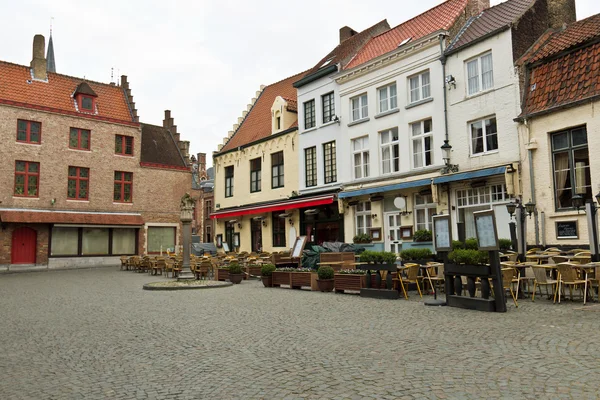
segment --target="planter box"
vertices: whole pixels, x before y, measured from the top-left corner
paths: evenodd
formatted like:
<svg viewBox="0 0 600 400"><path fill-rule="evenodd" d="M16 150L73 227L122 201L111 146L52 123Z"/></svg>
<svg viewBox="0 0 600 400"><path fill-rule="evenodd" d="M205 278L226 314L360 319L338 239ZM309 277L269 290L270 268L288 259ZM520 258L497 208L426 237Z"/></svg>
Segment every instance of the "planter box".
<svg viewBox="0 0 600 400"><path fill-rule="evenodd" d="M311 290L314 291L319 291L319 288L317 283L318 275L316 272L311 272Z"/></svg>
<svg viewBox="0 0 600 400"><path fill-rule="evenodd" d="M309 272L292 272L291 275L291 282L290 287L299 289L302 287L311 287L311 273Z"/></svg>
<svg viewBox="0 0 600 400"><path fill-rule="evenodd" d="M226 268L217 268L216 272L216 280L218 281L222 281L229 280L229 270Z"/></svg>
<svg viewBox="0 0 600 400"><path fill-rule="evenodd" d="M247 279L252 278L247 274L252 275L261 278L261 267L259 266L253 265L251 266L245 267L246 274L244 275L244 279Z"/></svg>
<svg viewBox="0 0 600 400"><path fill-rule="evenodd" d="M348 290L359 291L366 286L366 275L342 274L334 274L334 282L335 292L339 293Z"/></svg>
<svg viewBox="0 0 600 400"><path fill-rule="evenodd" d="M274 271L272 274L272 286L274 287L278 287L281 285L291 285L291 273L289 272L282 272Z"/></svg>

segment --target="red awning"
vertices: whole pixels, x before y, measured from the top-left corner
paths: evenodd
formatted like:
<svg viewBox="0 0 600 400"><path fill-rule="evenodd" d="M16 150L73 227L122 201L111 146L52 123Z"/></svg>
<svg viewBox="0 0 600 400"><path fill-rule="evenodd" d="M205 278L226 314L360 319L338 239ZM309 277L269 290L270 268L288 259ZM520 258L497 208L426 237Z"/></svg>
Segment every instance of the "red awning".
<svg viewBox="0 0 600 400"><path fill-rule="evenodd" d="M289 200L269 204L257 205L253 205L245 206L233 209L231 208L224 210L215 212L211 214L211 219L233 217L251 214L258 214L291 209L311 207L329 204L333 203L334 199L334 195L327 195L325 196L321 196L301 199Z"/></svg>
<svg viewBox="0 0 600 400"><path fill-rule="evenodd" d="M0 213L0 221L10 223L53 223L76 224L103 225L132 225L139 226L144 224L144 220L140 214L119 213L96 213L74 212L62 212L31 210L2 210Z"/></svg>

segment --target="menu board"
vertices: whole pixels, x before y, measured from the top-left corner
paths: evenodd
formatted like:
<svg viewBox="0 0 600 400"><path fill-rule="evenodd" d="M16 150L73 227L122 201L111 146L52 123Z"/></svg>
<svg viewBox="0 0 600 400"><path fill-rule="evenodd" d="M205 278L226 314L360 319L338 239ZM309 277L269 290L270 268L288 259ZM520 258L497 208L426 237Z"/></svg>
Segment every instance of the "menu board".
<svg viewBox="0 0 600 400"><path fill-rule="evenodd" d="M495 221L494 210L488 211L474 212L475 223L477 238L480 250L498 250L498 244Z"/></svg>
<svg viewBox="0 0 600 400"><path fill-rule="evenodd" d="M299 258L302 257L302 252L305 246L307 240L307 236L301 236L297 237L293 247L292 250L291 257L295 258Z"/></svg>
<svg viewBox="0 0 600 400"><path fill-rule="evenodd" d="M578 232L577 221L556 221L556 235L557 239L578 238Z"/></svg>
<svg viewBox="0 0 600 400"><path fill-rule="evenodd" d="M433 218L434 222L434 229L435 245L436 251L451 251L451 240L450 223L449 216L436 216Z"/></svg>

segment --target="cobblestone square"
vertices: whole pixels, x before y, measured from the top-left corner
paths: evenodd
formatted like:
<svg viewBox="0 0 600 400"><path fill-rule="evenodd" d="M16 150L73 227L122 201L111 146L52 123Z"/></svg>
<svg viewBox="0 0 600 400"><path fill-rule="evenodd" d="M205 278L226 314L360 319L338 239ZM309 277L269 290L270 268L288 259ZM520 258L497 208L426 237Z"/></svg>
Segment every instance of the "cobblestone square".
<svg viewBox="0 0 600 400"><path fill-rule="evenodd" d="M259 281L245 281L240 285L218 289L166 292L142 291L142 284L165 278L106 268L0 275L0 399L478 399L600 399L600 308L596 303L583 307L581 301L556 305L547 300L521 300L518 310L509 301L507 314L493 314L449 308L425 307L415 291L409 300L373 300L350 295L281 289L265 289Z"/></svg>

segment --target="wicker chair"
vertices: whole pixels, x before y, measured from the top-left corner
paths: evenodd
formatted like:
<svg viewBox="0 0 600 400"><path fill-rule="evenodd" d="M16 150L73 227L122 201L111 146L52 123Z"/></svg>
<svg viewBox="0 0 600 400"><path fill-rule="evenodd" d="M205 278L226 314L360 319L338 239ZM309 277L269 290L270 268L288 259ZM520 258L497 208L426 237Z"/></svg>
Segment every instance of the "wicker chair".
<svg viewBox="0 0 600 400"><path fill-rule="evenodd" d="M578 275L576 268L575 267L579 264L573 263L562 263L558 265L559 278L558 281L558 301L560 304L561 298L562 286L567 285L569 288L570 296L570 300L573 301L573 288L579 286L582 296L584 296L583 287L590 280L581 279Z"/></svg>
<svg viewBox="0 0 600 400"><path fill-rule="evenodd" d="M401 288L405 298L408 299L407 288L405 284L411 283L415 283L417 287L420 296L422 299L422 294L419 283L423 277L419 275L419 271L421 267L419 264L411 263L407 263L399 272L396 279L394 281L394 285L396 285L396 281ZM406 272L406 276L402 277L402 272Z"/></svg>
<svg viewBox="0 0 600 400"><path fill-rule="evenodd" d="M552 279L547 276L546 268L538 266L532 266L531 268L533 271L535 278L533 284L532 301L535 301L535 297L536 287L539 287L540 291L540 295L542 295L541 286L546 286L546 293L549 298L552 295L548 291L548 285L552 286L552 293L554 293L554 302L556 302L556 293L554 285L558 285L558 280Z"/></svg>

